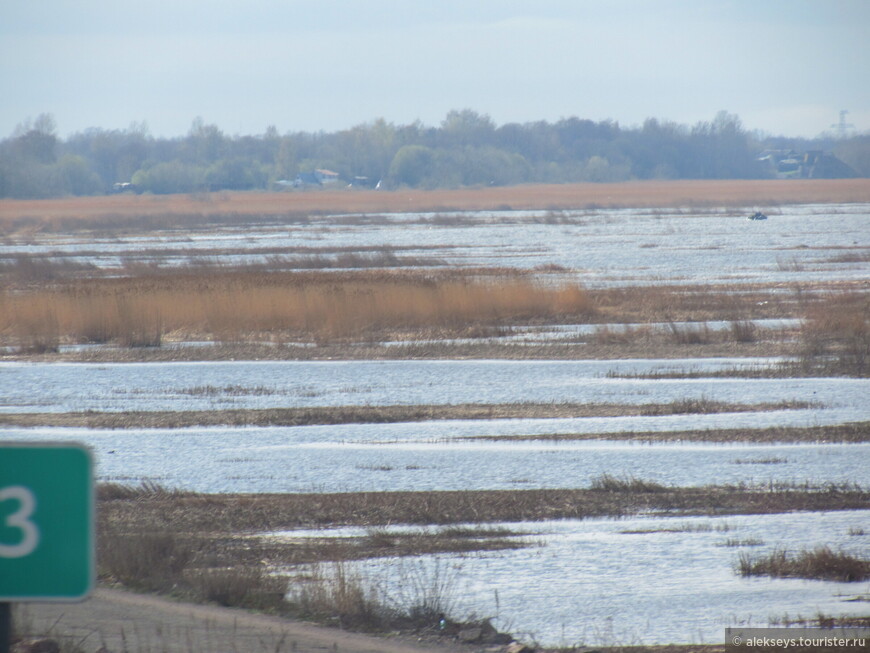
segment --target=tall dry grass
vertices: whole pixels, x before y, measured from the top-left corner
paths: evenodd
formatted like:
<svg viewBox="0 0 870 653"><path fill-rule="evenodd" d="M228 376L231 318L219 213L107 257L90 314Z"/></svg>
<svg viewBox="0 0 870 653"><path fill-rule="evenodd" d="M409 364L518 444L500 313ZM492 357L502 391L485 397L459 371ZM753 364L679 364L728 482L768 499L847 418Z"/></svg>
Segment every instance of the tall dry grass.
<svg viewBox="0 0 870 653"><path fill-rule="evenodd" d="M245 271L182 273L170 276L150 275L128 278L74 280L32 290L0 292L0 336L24 349L65 339L77 342L115 342L129 346L155 346L169 333L227 341L270 338L274 340L289 338L324 342L348 338L379 337L394 331L427 329L456 330L475 325L494 325L586 315L593 311L589 296L578 284L547 285L523 276L475 277L449 273L433 277L400 273L261 273Z"/></svg>
<svg viewBox="0 0 870 653"><path fill-rule="evenodd" d="M118 195L40 200L0 200L0 234L36 230L64 231L83 228L116 230L160 228L173 229L180 224L276 220L281 222L307 219L309 215L336 213L368 213L413 211L531 209L575 209L587 207L658 207L765 206L802 203L865 202L870 198L870 179L811 180L688 180L636 181L613 183L542 184L450 190L378 191L314 191L289 193L227 192L199 195Z"/></svg>
<svg viewBox="0 0 870 653"><path fill-rule="evenodd" d="M800 334L801 348L801 364L807 371L858 376L870 376L870 295L852 292L828 295L806 307Z"/></svg>

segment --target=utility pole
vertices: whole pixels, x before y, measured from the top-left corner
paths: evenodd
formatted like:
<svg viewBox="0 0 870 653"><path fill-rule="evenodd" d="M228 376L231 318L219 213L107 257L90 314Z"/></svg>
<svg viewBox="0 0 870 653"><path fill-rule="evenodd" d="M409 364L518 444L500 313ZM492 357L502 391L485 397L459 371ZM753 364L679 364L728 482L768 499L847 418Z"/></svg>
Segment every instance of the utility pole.
<svg viewBox="0 0 870 653"><path fill-rule="evenodd" d="M846 121L846 115L850 112L847 110L841 110L839 113L839 122L831 125L829 127L836 129L838 138L845 138L849 129L854 128L854 124L848 123Z"/></svg>

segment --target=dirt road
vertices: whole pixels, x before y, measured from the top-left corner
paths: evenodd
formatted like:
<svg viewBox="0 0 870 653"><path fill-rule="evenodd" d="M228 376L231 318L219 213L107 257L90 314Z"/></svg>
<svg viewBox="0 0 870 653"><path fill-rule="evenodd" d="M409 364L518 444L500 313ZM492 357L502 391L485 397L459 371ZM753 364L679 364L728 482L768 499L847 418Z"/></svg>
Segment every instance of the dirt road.
<svg viewBox="0 0 870 653"><path fill-rule="evenodd" d="M460 645L418 642L412 638L374 637L228 608L180 603L156 597L100 588L86 602L65 604L54 603L18 605L14 613L15 628L19 632L50 636L90 653L103 647L112 653L243 653L314 652L325 651L349 653L443 653L473 650Z"/></svg>

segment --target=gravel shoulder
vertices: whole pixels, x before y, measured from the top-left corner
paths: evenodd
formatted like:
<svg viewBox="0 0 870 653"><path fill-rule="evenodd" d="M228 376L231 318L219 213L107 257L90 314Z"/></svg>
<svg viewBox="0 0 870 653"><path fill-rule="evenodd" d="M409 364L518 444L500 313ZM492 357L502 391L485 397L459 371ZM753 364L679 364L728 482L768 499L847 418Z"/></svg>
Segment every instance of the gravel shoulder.
<svg viewBox="0 0 870 653"><path fill-rule="evenodd" d="M55 638L79 647L82 651L97 651L102 647L114 653L125 651L173 653L190 653L206 651L213 653L259 653L289 651L338 651L348 653L443 653L472 650L466 646L447 641L423 642L407 637L377 637L343 631L277 617L217 606L182 603L155 596L136 594L115 589L98 588L88 600L78 603L34 603L16 606L14 619L19 632Z"/></svg>

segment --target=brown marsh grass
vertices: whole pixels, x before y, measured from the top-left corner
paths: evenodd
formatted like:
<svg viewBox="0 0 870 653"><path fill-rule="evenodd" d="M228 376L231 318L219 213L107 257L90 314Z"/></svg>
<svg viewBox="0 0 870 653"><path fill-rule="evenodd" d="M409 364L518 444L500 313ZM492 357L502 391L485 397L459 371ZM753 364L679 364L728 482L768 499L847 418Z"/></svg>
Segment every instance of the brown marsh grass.
<svg viewBox="0 0 870 653"><path fill-rule="evenodd" d="M183 532L201 532L220 535L330 526L353 526L374 527L392 524L436 525L574 519L635 514L648 511L661 511L671 515L763 514L799 510L842 510L865 509L870 505L870 492L856 487L743 487L715 486L696 488L667 487L643 480L618 478L601 488L456 491L398 491L315 494L203 495L144 494L136 497L101 500L99 515L102 529L136 532L169 528Z"/></svg>
<svg viewBox="0 0 870 653"><path fill-rule="evenodd" d="M870 179L842 179L838 180L693 180L539 185L451 190L348 191L344 190L283 193L247 192L225 192L210 194L159 196L137 195L120 195L42 200L0 200L0 233L31 230L59 231L81 229L121 230L177 227L220 222L248 222L252 220L293 221L306 220L311 214L336 213L382 213L457 210L542 209L554 210L591 208L636 207L774 206L781 204L870 202Z"/></svg>
<svg viewBox="0 0 870 653"><path fill-rule="evenodd" d="M800 335L801 345L801 364L806 371L861 376L870 376L870 297L865 293L848 292L827 295L811 303L806 307L805 316Z"/></svg>
<svg viewBox="0 0 870 653"><path fill-rule="evenodd" d="M209 274L183 273L171 276L151 275L129 278L74 280L28 291L5 290L0 296L0 334L26 348L63 338L78 342L115 342L129 346L157 346L168 332L226 341L240 341L251 337L271 339L298 338L320 342L346 338L357 338L403 329L439 328L447 330L477 325L511 324L535 319L558 320L586 315L593 311L587 292L576 284L546 285L518 275L482 278L458 274L430 275L389 274L384 272L338 274L320 273L262 273L230 272Z"/></svg>

